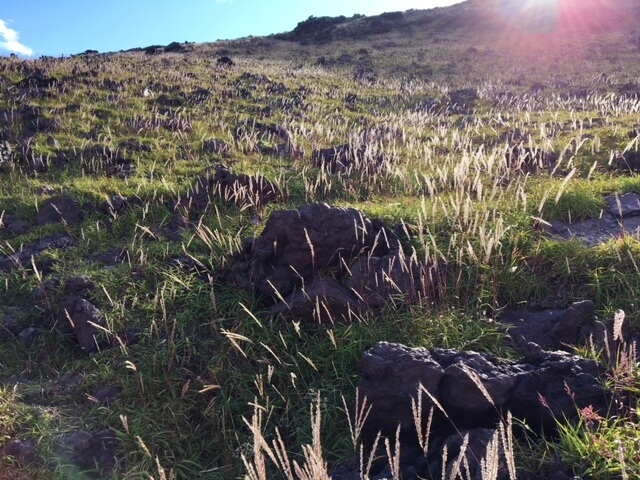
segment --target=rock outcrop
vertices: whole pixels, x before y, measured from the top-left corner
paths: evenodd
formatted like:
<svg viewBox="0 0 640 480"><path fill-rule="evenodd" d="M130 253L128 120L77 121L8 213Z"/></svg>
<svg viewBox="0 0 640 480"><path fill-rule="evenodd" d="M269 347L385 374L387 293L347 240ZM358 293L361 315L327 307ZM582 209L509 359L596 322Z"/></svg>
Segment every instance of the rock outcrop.
<svg viewBox="0 0 640 480"><path fill-rule="evenodd" d="M224 278L254 291L273 304L272 313L292 318L312 319L322 324L329 316L341 321L354 318L360 313L380 309L390 304L415 303L435 296L438 280L438 268L418 260L415 254L407 254L398 234L379 221L373 221L357 209L332 207L321 203L304 205L299 209L272 212L261 236L245 240L242 252L233 259L230 271L224 273Z"/></svg>
<svg viewBox="0 0 640 480"><path fill-rule="evenodd" d="M533 343L528 344L524 357L517 361L507 361L488 354L439 349L410 348L405 345L381 342L365 353L361 362L360 398L365 398L370 411L365 421L363 431L365 442L371 442L379 433L393 440L398 429L402 451L399 464L405 478L439 478L442 471L450 472L463 445L471 479L482 479L480 461L487 456L487 447L494 442L504 442L505 431L501 429L508 412L535 433L552 433L557 425L556 421L570 422L577 417L579 408L591 407L603 416L609 414L610 395L600 382L604 370L597 362L563 352L545 351ZM497 479L509 479L509 470L503 450L495 448ZM418 440L417 423L423 431L430 427L428 448ZM378 463L376 475L384 475L386 460ZM342 467L334 478L352 478ZM383 451L379 457L387 457Z"/></svg>
<svg viewBox="0 0 640 480"><path fill-rule="evenodd" d="M640 195L634 192L621 195L613 194L605 197L606 207L599 218L594 218L575 223L567 223L559 221L550 221L547 228L548 233L553 237L561 239L577 238L589 246L595 246L625 235L632 235L637 238L640 227Z"/></svg>
<svg viewBox="0 0 640 480"><path fill-rule="evenodd" d="M263 176L232 173L228 168L220 165L216 167L215 172L198 178L195 185L191 191L181 198L176 208L182 209L204 211L209 205L212 198L219 198L230 204L234 204L240 207L259 207L278 200L282 197L282 193L278 187Z"/></svg>
<svg viewBox="0 0 640 480"><path fill-rule="evenodd" d="M53 223L58 223L73 224L82 221L86 215L75 198L68 196L60 196L50 200L43 205L36 217L36 225L43 225Z"/></svg>

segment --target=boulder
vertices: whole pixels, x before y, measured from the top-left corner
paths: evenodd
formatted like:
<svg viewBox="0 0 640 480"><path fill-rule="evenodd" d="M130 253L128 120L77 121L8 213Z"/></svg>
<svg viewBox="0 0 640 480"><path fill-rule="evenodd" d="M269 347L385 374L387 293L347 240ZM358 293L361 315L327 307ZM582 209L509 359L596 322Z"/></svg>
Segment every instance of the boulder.
<svg viewBox="0 0 640 480"><path fill-rule="evenodd" d="M613 194L605 197L609 211L615 218L626 218L640 216L640 195L634 192L630 192L621 195Z"/></svg>
<svg viewBox="0 0 640 480"><path fill-rule="evenodd" d="M227 143L221 140L215 139L209 139L202 142L202 150L207 153L215 154L216 155L227 156L231 151L231 146Z"/></svg>
<svg viewBox="0 0 640 480"><path fill-rule="evenodd" d="M213 175L199 177L194 188L182 198L177 206L189 209L202 210L207 208L213 196L240 207L259 207L269 203L274 202L281 198L282 194L280 190L276 185L260 175L233 174L229 169L223 166L217 166Z"/></svg>
<svg viewBox="0 0 640 480"><path fill-rule="evenodd" d="M43 225L53 223L59 223L72 224L77 223L83 220L85 215L79 203L75 198L68 196L60 196L50 200L43 205L36 217L36 225Z"/></svg>
<svg viewBox="0 0 640 480"><path fill-rule="evenodd" d="M373 174L385 171L394 158L377 145L371 144L363 144L356 142L323 149L315 150L312 153L312 163L315 168L327 168L331 173L347 175L353 172L361 172L369 174Z"/></svg>
<svg viewBox="0 0 640 480"><path fill-rule="evenodd" d="M39 463L41 462L41 458L37 452L35 442L32 440L23 440L13 439L5 443L0 449L0 460L7 456L11 457L20 465L25 466Z"/></svg>
<svg viewBox="0 0 640 480"><path fill-rule="evenodd" d="M251 247L251 266L249 272L250 281L258 292L264 295L289 295L307 279L311 278L321 270L340 271L364 250L372 246L374 238L374 230L370 220L356 209L332 207L323 203L305 205L298 210L284 210L273 212L269 218L261 236L253 240Z"/></svg>
<svg viewBox="0 0 640 480"><path fill-rule="evenodd" d="M351 276L349 280L349 286L369 306L376 309L380 309L390 304L403 303L415 304L428 295L435 293L434 289L437 283L437 269L428 267L424 264L417 261L415 257L406 255L398 250L381 257L376 256L364 255L357 258L350 267Z"/></svg>
<svg viewBox="0 0 640 480"><path fill-rule="evenodd" d="M478 93L476 88L466 88L465 89L461 89L450 92L448 96L449 106L450 113L467 113L471 112L478 98Z"/></svg>
<svg viewBox="0 0 640 480"><path fill-rule="evenodd" d="M60 325L70 324L74 332L80 346L85 352L92 352L97 350L100 344L99 340L102 328L106 327L100 310L87 299L91 290L97 287L90 278L85 276L68 277L63 291L64 295L58 305Z"/></svg>
<svg viewBox="0 0 640 480"><path fill-rule="evenodd" d="M230 172L226 167L218 166L213 177L208 180L208 186L215 196L219 197L230 203L233 203L239 206L254 206L258 207L277 200L282 196L281 191L276 185L269 181L264 177L257 175L250 176L243 174L235 174Z"/></svg>
<svg viewBox="0 0 640 480"><path fill-rule="evenodd" d="M110 406L123 395L124 389L121 385L108 384L98 388L94 393L88 396L89 400L92 405Z"/></svg>
<svg viewBox="0 0 640 480"><path fill-rule="evenodd" d="M354 320L361 314L374 313L385 307L412 304L436 298L440 266L427 265L417 260L415 254L410 255L404 252L403 245L411 236L405 224L391 229L379 220L372 221L360 211L350 208L340 208L321 203L305 205L297 210L274 211L267 221L261 237L244 239L241 251L232 258L227 269L220 269L216 275L219 283L232 283L259 293L266 304L272 306L270 314L322 323Z"/></svg>
<svg viewBox="0 0 640 480"><path fill-rule="evenodd" d="M554 220L548 222L547 231L554 237L567 239L578 238L589 246L594 246L602 244L616 238L620 238L626 235L630 235L636 238L640 238L640 195L632 192L621 195L612 194L605 197L607 207L598 218L591 218L572 224Z"/></svg>
<svg viewBox="0 0 640 480"><path fill-rule="evenodd" d="M100 344L99 339L101 332L101 327L106 327L100 310L87 299L73 295L66 295L60 302L60 321L64 324L69 323L73 330L80 346L85 352L92 352L98 350Z"/></svg>
<svg viewBox="0 0 640 480"><path fill-rule="evenodd" d="M20 250L10 255L4 257L0 257L0 271L10 271L16 268L25 267L30 267L32 258L36 259L43 251L51 249L64 249L70 247L75 242L72 238L63 234L57 234L42 238L41 240L33 244L25 246ZM39 266L38 269L42 271L44 269Z"/></svg>
<svg viewBox="0 0 640 480"><path fill-rule="evenodd" d="M508 149L505 155L506 164L508 169L518 171L525 173L536 174L543 170L551 170L557 162L559 157L555 153L536 148L525 147L521 145L517 145Z"/></svg>
<svg viewBox="0 0 640 480"><path fill-rule="evenodd" d="M636 173L640 172L640 152L636 151L627 151L626 153L620 154L615 155L612 161L610 166L610 170L617 172L624 173Z"/></svg>
<svg viewBox="0 0 640 480"><path fill-rule="evenodd" d="M0 212L0 232L6 232L10 237L21 235L27 232L31 228L31 224L29 222L14 215L8 214Z"/></svg>
<svg viewBox="0 0 640 480"><path fill-rule="evenodd" d="M111 196L100 205L100 211L105 214L109 215L111 217L115 218L121 213L126 210L129 204L127 198L121 195L117 194Z"/></svg>
<svg viewBox="0 0 640 480"><path fill-rule="evenodd" d="M366 310L366 304L357 298L335 280L330 277L315 277L308 283L304 285L294 293L275 305L270 311L271 315L292 320L329 325L339 322L351 322Z"/></svg>
<svg viewBox="0 0 640 480"><path fill-rule="evenodd" d="M547 352L532 343L522 360L512 362L498 359L492 355L439 349L429 350L382 342L365 353L361 362L360 396L366 397L371 410L365 425L367 436L374 436L380 431L385 435L394 435L398 424L406 441L416 441L415 423L410 401L417 398L420 385L429 393L423 395L421 418L427 420L431 408L435 408L432 435L443 437L457 430L480 428L495 428L503 411L510 410L517 419L525 422L535 432L553 432L556 426L556 420L570 420L576 417L578 409L591 405L595 410L605 414L609 407L609 395L599 380L603 370L596 362L563 352Z"/></svg>
<svg viewBox="0 0 640 480"><path fill-rule="evenodd" d="M114 430L108 429L93 433L80 429L60 436L55 441L54 450L60 464L65 470L70 469L74 471L75 475L86 475L89 471L94 478L97 474L102 478L110 477L113 473L119 458L120 443Z"/></svg>
<svg viewBox="0 0 640 480"><path fill-rule="evenodd" d="M544 348L570 350L572 346L583 345L588 338L589 328L594 324L595 316L595 304L590 301L573 302L568 309L554 309L532 310L512 308L504 310L500 316L500 321L505 327L507 333L516 345L523 346L530 342L536 343Z"/></svg>
<svg viewBox="0 0 640 480"><path fill-rule="evenodd" d="M228 68L233 67L235 66L235 62L228 56L222 56L217 59L217 66L222 67Z"/></svg>

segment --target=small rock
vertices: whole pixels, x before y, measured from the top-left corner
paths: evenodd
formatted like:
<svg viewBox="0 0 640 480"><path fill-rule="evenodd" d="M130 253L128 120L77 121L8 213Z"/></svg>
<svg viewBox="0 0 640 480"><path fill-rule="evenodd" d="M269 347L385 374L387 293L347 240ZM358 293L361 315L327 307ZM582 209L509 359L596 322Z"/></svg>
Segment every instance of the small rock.
<svg viewBox="0 0 640 480"><path fill-rule="evenodd" d="M21 329L20 323L14 315L10 314L5 314L0 323L0 338L4 337L7 332L10 335L15 335L19 333Z"/></svg>
<svg viewBox="0 0 640 480"><path fill-rule="evenodd" d="M87 296L90 290L94 290L96 288L96 284L87 276L77 276L69 277L66 281L64 290L65 294L70 295L74 295L83 297Z"/></svg>
<svg viewBox="0 0 640 480"><path fill-rule="evenodd" d="M108 406L114 403L118 399L123 395L124 389L121 385L106 385L99 388L89 397L89 401L93 404L98 404L104 406Z"/></svg>
<svg viewBox="0 0 640 480"><path fill-rule="evenodd" d="M620 196L616 194L608 195L605 199L608 205L608 209L611 214L619 218L626 218L640 215L640 196L636 193L627 193Z"/></svg>
<svg viewBox="0 0 640 480"><path fill-rule="evenodd" d="M60 303L60 320L61 324L65 324L70 323L80 346L85 352L92 352L97 350L100 344L99 340L102 330L98 327L105 326L100 310L87 300L78 296L68 295L63 298Z"/></svg>
<svg viewBox="0 0 640 480"><path fill-rule="evenodd" d="M77 430L59 437L54 448L61 464L74 466L82 471L96 473L103 476L111 475L115 469L118 459L118 451L120 444L114 431L107 429L93 434L85 430Z"/></svg>
<svg viewBox="0 0 640 480"><path fill-rule="evenodd" d="M36 217L36 221L37 225L43 225L51 223L60 223L71 224L79 222L83 220L85 215L78 202L75 198L67 196L60 196L49 201L41 208Z"/></svg>
<svg viewBox="0 0 640 480"><path fill-rule="evenodd" d="M341 322L350 322L356 320L361 313L366 310L366 305L344 288L336 281L329 277L316 277L310 282L271 309L271 315L293 320L328 325Z"/></svg>
<svg viewBox="0 0 640 480"><path fill-rule="evenodd" d="M34 344L39 332L35 327L29 327L20 331L18 335L19 340L26 346L30 347Z"/></svg>
<svg viewBox="0 0 640 480"><path fill-rule="evenodd" d="M7 442L0 450L0 459L7 456L13 457L20 465L25 466L40 463L41 459L37 452L34 440L20 440L14 439Z"/></svg>

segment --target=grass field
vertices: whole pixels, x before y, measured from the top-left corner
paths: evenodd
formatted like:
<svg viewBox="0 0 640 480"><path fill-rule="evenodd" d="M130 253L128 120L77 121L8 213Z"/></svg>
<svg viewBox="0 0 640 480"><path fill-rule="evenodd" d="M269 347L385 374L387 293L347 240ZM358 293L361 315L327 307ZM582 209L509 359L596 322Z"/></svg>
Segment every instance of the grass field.
<svg viewBox="0 0 640 480"><path fill-rule="evenodd" d="M346 421L355 403L359 359L378 341L491 352L511 359L517 353L505 348L495 318L504 307L565 307L574 300L594 300L599 318L609 320L619 308L637 325L640 245L636 231L594 247L550 238L541 226L553 220L572 222L600 216L606 195L640 191L640 178L633 169L614 168L619 154L638 151L640 124L639 45L636 31L624 29L559 37L430 28L417 23L411 28L317 44L264 38L186 46L185 52L153 54L130 52L27 61L0 58L0 137L12 151L0 157L0 213L25 219L32 227L18 235L0 228L0 253L5 257L49 235L64 234L74 239L72 247L46 250L33 260L1 273L0 321L36 328L29 342L3 328L0 334L0 443L14 438L35 440L46 462L56 457L55 438L76 429L117 431L122 458L113 477L166 479L287 478L284 472L260 473L259 438L279 438L281 451L297 461L316 461L314 474L357 453L358 444ZM266 317L267 308L256 294L220 280L216 273L229 264L245 238L259 235L271 213L314 202L355 208L390 225L404 224L412 234L409 246L420 260L448 265L435 300L412 306L399 304L355 323L318 326ZM546 478L549 460L561 456L584 478L635 478L640 474L636 410L590 429L587 425L566 426L559 437L514 446L515 466ZM263 175L283 192L275 204L236 206L212 195L204 207L190 210L187 227L173 232L174 205L205 171L221 163L238 173ZM103 314L105 337L112 346L87 355L54 311L66 278L85 274L96 284L89 297ZM357 165L342 174L312 164L312 151L344 144L362 145L385 158L378 166ZM75 197L86 214L79 223L35 225L36 215L48 199L62 193ZM7 458L0 460L0 479L84 478L65 464L21 466ZM558 160L551 168L526 173L509 166L505 154L516 144L556 153ZM108 406L90 399L104 385L121 386L121 395ZM98 207L114 195L126 196L128 207L119 213L106 213ZM290 133L293 152L280 152L281 139L264 125L283 125ZM106 266L97 255L114 249L126 252L121 262ZM628 366L624 392L638 392L633 359ZM54 285L46 302L34 301L33 290L45 284ZM229 54L236 66L222 68L216 59ZM199 271L184 267L187 258L204 267ZM211 139L225 143L225 149L209 148ZM274 468L267 455L264 469Z"/></svg>

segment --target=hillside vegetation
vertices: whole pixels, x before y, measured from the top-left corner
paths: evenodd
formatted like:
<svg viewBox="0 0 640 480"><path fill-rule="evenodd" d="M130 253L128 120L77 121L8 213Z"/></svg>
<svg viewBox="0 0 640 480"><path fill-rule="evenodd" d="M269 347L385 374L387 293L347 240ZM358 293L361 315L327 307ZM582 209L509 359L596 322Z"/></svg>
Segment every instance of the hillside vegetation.
<svg viewBox="0 0 640 480"><path fill-rule="evenodd" d="M508 341L498 319L506 308L566 308L575 301L592 300L597 319L608 322L622 309L633 330L640 319L638 307L640 242L637 230L621 230L596 242L553 234L559 226L603 218L609 196L640 192L640 104L638 7L634 2L564 1L557 16L538 16L522 29L523 12L505 9L506 2L467 2L447 8L349 18L309 18L290 33L207 44L174 44L125 52L30 60L0 57L0 446L0 479L96 478L153 479L304 478L300 472L288 476L259 450L279 437L279 446L293 461L318 460L310 479L360 453L352 424L361 357L381 340L419 347L479 351L513 359L521 355ZM358 210L378 231L392 232L407 257L437 273L427 295L382 301L352 318L305 319L278 309L280 295L243 280L252 237L260 238L272 214L318 202ZM607 377L626 413L594 426L566 424L557 435L523 435L511 451L520 478L553 478L554 461L566 461L573 474L589 478L637 478L640 474L635 395L638 387L635 355L607 359L617 376ZM106 445L103 463L79 453ZM319 270L344 287L348 281L333 267ZM577 352L603 361L604 353L586 345ZM223 179L245 174L241 183Z"/></svg>

